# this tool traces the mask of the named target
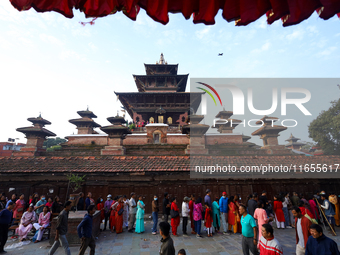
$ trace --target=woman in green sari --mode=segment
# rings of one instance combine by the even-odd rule
[[[219,233],[220,225],[220,208],[218,202],[219,204],[219,200],[217,197],[213,203],[212,202],[213,219],[213,225],[215,228],[215,233]]]
[[[142,196],[139,196],[139,201],[137,203],[136,223],[136,227],[135,232],[138,233],[143,233],[145,231],[144,226],[144,221],[145,205],[142,200]]]

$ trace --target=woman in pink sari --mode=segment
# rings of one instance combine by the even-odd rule
[[[257,221],[257,223],[259,231],[259,240],[260,240],[262,235],[261,231],[263,223],[264,224],[266,224],[273,220],[273,218],[268,218],[266,211],[262,208],[264,208],[264,203],[261,201],[259,201],[258,204],[258,208],[256,208],[254,213],[254,217]],[[258,243],[258,249],[259,247],[259,241]]]
[[[25,241],[27,237],[27,235],[31,230],[33,226],[32,223],[36,221],[36,215],[34,211],[34,206],[32,203],[29,207],[28,211],[25,212],[22,216],[20,223],[19,228],[16,229],[16,233],[19,235],[20,239],[20,241]]]
[[[35,243],[37,243],[41,241],[43,234],[44,231],[50,224],[51,213],[49,211],[49,207],[47,206],[45,206],[42,213],[40,213],[38,223],[34,223],[33,225],[36,230],[39,230],[38,233]]]
[[[13,212],[13,217],[14,219],[19,215],[17,214],[21,215],[20,214],[22,215],[25,208],[24,194],[21,194],[19,198],[16,202],[16,205]]]

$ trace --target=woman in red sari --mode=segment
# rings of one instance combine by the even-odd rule
[[[237,216],[237,210],[236,206],[234,202],[234,196],[230,196],[228,200],[228,233],[232,233],[231,228],[232,226],[233,228],[234,233],[237,233],[237,219],[236,214]]]
[[[212,226],[213,220],[212,213],[212,209],[210,208],[208,203],[205,203],[205,209],[206,207],[205,216],[205,226],[207,229],[208,237],[212,237]]]
[[[277,194],[275,197],[274,195],[274,200],[273,209],[275,214],[275,218],[276,224],[278,229],[283,228],[284,230],[285,226],[285,221],[284,214],[282,208],[283,208],[282,201],[278,200],[279,196]]]
[[[116,216],[115,221],[116,233],[118,234],[123,232],[123,220],[124,206],[123,197],[121,196],[117,199],[119,200],[115,203],[117,204],[116,209]]]
[[[177,203],[176,198],[173,198],[172,201],[171,206],[171,210],[177,211],[178,212],[178,216],[173,218],[172,216],[171,219],[171,224],[172,232],[174,236],[178,236],[177,233],[177,229],[180,223],[180,219],[178,205],[177,207],[176,201]]]
[[[98,209],[101,213],[100,219],[102,222],[105,217],[104,206],[104,205],[102,197],[99,197],[97,200],[97,211]]]
[[[109,219],[109,223],[111,231],[112,232],[114,232],[115,228],[116,210],[117,209],[113,206],[115,205],[117,201],[117,197],[115,197],[112,203],[110,215]]]

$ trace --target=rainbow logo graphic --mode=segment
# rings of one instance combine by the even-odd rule
[[[198,83],[205,86],[211,90],[217,97],[218,98],[221,105],[222,107],[222,102],[220,97],[216,90],[211,86],[205,83],[200,82],[196,82]],[[216,107],[217,105],[216,101],[212,93],[206,89],[200,87],[196,87],[201,90],[202,90],[208,94],[213,100],[215,104]]]

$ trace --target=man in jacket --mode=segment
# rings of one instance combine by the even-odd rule
[[[307,242],[305,255],[324,255],[329,254],[336,255],[340,255],[337,244],[335,241],[327,237],[323,234],[323,228],[316,224],[312,224],[310,228],[311,236],[309,237]]]
[[[162,242],[159,254],[162,255],[175,255],[175,250],[172,238],[170,236],[170,224],[167,222],[162,222],[159,224],[160,232],[161,237],[162,235],[161,244]]]
[[[9,201],[7,208],[2,210],[0,213],[0,254],[6,253],[6,251],[4,251],[4,247],[7,241],[8,237],[8,233],[9,225],[11,224],[12,220],[12,211],[15,206],[15,204],[11,201],[10,203]]]
[[[299,207],[294,206],[292,209],[292,212],[295,218],[295,223],[296,229],[295,227],[296,235],[296,255],[304,255],[305,253],[307,241],[310,235],[310,231],[311,221],[307,218],[303,216]]]
[[[50,250],[48,254],[49,255],[53,255],[60,245],[64,248],[65,252],[66,255],[71,255],[68,242],[66,236],[68,229],[68,218],[69,212],[71,209],[72,205],[71,201],[67,201],[64,206],[64,208],[59,215],[58,218],[56,226],[56,232],[55,241]]]
[[[89,214],[86,214],[84,218],[78,226],[77,229],[78,235],[81,240],[81,244],[79,252],[79,255],[83,255],[88,247],[90,247],[90,255],[94,255],[95,253],[95,240],[92,234],[92,230],[93,216],[96,211],[96,209],[94,205],[90,205],[87,210]]]
[[[227,234],[227,230],[228,216],[228,200],[227,193],[225,192],[223,192],[221,197],[219,201],[219,204],[221,216],[223,228],[223,234]]]
[[[274,238],[273,231],[274,233],[273,227],[269,224],[263,224],[261,230],[260,230],[262,234],[260,240],[259,239],[260,254],[263,255],[283,255],[283,251],[282,247],[278,241],[278,240]]]

